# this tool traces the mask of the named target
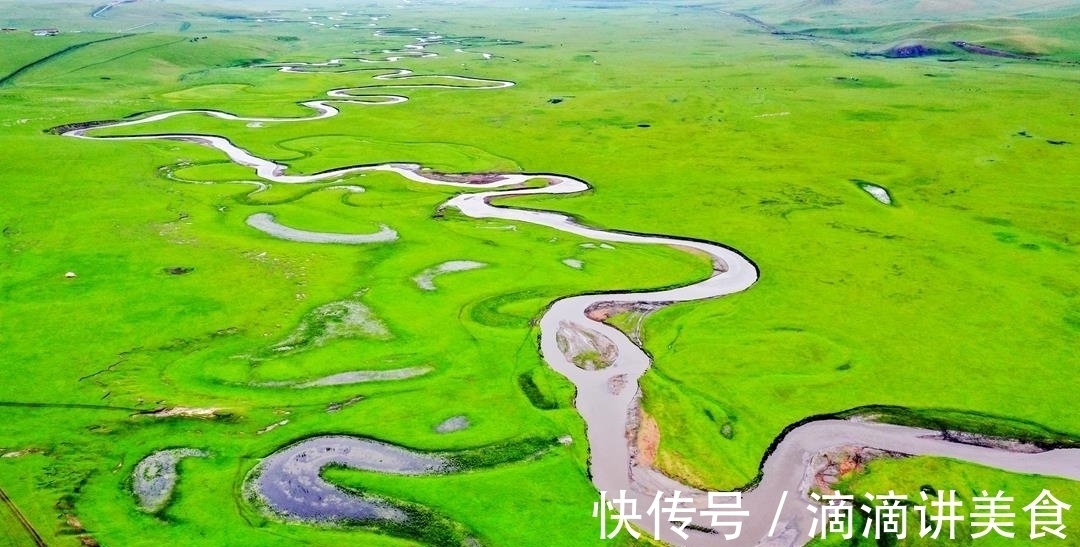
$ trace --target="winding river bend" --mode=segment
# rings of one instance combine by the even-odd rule
[[[340,521],[388,520],[398,522],[404,522],[407,514],[390,504],[377,499],[366,499],[344,492],[321,477],[322,469],[330,465],[341,465],[356,469],[402,475],[422,475],[452,471],[452,465],[443,457],[414,452],[382,442],[345,436],[323,436],[306,440],[286,447],[263,459],[254,471],[247,487],[275,512],[284,517],[299,520],[329,522]]]
[[[713,262],[713,273],[705,279],[679,288],[648,292],[572,296],[556,300],[541,317],[540,349],[546,362],[577,386],[576,407],[586,423],[590,454],[589,469],[594,486],[614,497],[621,491],[636,499],[639,515],[650,505],[657,490],[670,495],[676,490],[693,497],[693,506],[706,508],[707,495],[650,469],[636,465],[628,439],[639,396],[638,380],[652,364],[647,354],[623,332],[585,316],[588,308],[607,303],[641,303],[656,306],[715,298],[749,289],[758,279],[758,269],[740,253],[715,243],[682,238],[602,230],[586,226],[563,214],[491,205],[494,199],[527,195],[580,193],[590,188],[586,182],[567,175],[516,173],[478,176],[484,182],[464,183],[465,177],[438,175],[413,164],[384,164],[351,166],[311,175],[285,175],[288,166],[258,157],[221,136],[182,133],[128,136],[91,136],[89,130],[143,125],[181,115],[206,115],[233,121],[279,123],[324,119],[340,114],[332,102],[373,106],[401,103],[408,98],[397,95],[355,95],[371,87],[330,90],[331,99],[299,103],[316,111],[307,118],[242,117],[214,110],[180,110],[125,121],[90,124],[63,132],[66,137],[103,140],[166,140],[190,142],[218,149],[237,164],[252,168],[256,176],[269,183],[298,184],[317,182],[366,171],[388,171],[419,183],[471,189],[446,201],[439,208],[455,208],[468,217],[530,223],[602,242],[674,246],[707,254]],[[793,429],[781,440],[764,463],[761,483],[743,493],[743,509],[750,509],[739,538],[729,541],[721,535],[686,529],[686,539],[663,524],[660,538],[677,545],[750,547],[760,545],[794,547],[806,544],[813,516],[805,507],[809,460],[818,453],[841,446],[865,446],[903,454],[951,457],[1016,472],[1051,475],[1080,480],[1080,450],[1054,450],[1037,453],[1019,453],[946,441],[935,431],[858,421],[830,420],[813,422]],[[385,445],[377,446],[346,437],[317,437],[283,449],[263,460],[265,468],[287,469],[291,480],[313,488],[279,489],[270,481],[254,481],[257,494],[275,511],[314,521],[330,521],[340,518],[398,519],[391,508],[375,505],[358,505],[342,514],[320,503],[326,497],[347,499],[349,495],[320,480],[322,466],[332,463],[396,473],[436,473],[443,463]],[[558,345],[559,331],[587,332],[616,347],[611,364],[593,371],[577,367]],[[473,85],[444,84],[439,87],[478,90],[507,88],[514,82],[443,75],[453,82],[467,81]],[[401,458],[402,467],[379,467],[388,453]],[[413,73],[400,70],[381,79],[407,80]],[[712,523],[698,515],[692,523],[707,530]],[[546,181],[543,187],[522,188],[523,183],[539,179]],[[299,72],[301,65],[276,65],[288,72]],[[308,462],[302,454],[328,454]],[[384,87],[431,87],[396,83]],[[779,500],[788,500],[773,519]]]

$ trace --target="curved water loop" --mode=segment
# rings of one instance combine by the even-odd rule
[[[204,114],[228,120],[270,123],[316,120],[336,116],[340,111],[329,103],[347,103],[373,106],[404,102],[407,98],[394,95],[356,96],[351,91],[371,88],[350,88],[329,91],[332,100],[302,102],[317,112],[306,118],[242,117],[214,110],[186,110],[162,113],[134,120],[86,125],[63,132],[64,136],[88,139],[188,141],[215,148],[240,165],[251,167],[259,178],[272,183],[296,184],[322,181],[364,171],[389,171],[415,182],[484,191],[457,194],[439,208],[451,207],[470,217],[528,223],[582,236],[594,241],[671,246],[704,253],[713,260],[713,273],[705,279],[680,287],[654,291],[569,296],[555,301],[540,318],[540,349],[546,362],[577,386],[575,405],[586,423],[590,452],[589,470],[594,486],[613,495],[623,490],[636,500],[640,512],[650,505],[657,490],[670,495],[675,489],[694,497],[694,506],[705,508],[707,494],[672,480],[653,469],[636,466],[628,440],[639,393],[638,380],[651,364],[650,357],[623,332],[587,317],[587,310],[596,305],[615,302],[656,306],[715,298],[749,289],[759,277],[756,267],[740,253],[716,243],[676,237],[630,233],[589,227],[564,214],[491,205],[493,200],[515,196],[580,193],[590,188],[586,182],[566,175],[517,173],[470,175],[441,175],[412,164],[382,164],[345,167],[311,175],[285,175],[286,166],[257,156],[221,136],[186,134],[93,137],[87,131],[147,124],[185,114]],[[751,508],[750,516],[744,519],[741,538],[728,542],[723,536],[687,529],[685,539],[663,526],[661,538],[673,544],[742,546],[769,545],[797,546],[806,543],[812,517],[803,498],[788,502],[773,525],[773,511],[783,492],[804,495],[808,461],[815,454],[843,445],[867,446],[904,454],[946,456],[1018,472],[1054,475],[1080,480],[1080,450],[1053,450],[1032,455],[945,441],[936,432],[914,428],[843,420],[809,422],[788,432],[763,464],[761,481],[744,494],[743,508]],[[595,333],[617,346],[611,365],[588,371],[578,366],[558,346],[559,328]],[[304,496],[345,495],[332,486],[320,484],[315,490],[276,491],[267,481],[256,482],[262,496],[268,499],[287,498],[299,514],[322,520],[343,517],[358,518],[360,513],[319,512],[319,503]],[[299,446],[346,458],[348,445],[358,441],[331,436],[332,445],[321,446],[317,437],[264,459],[264,466],[286,465]],[[461,89],[495,89],[513,86],[514,82],[443,75],[450,80],[477,82],[477,86],[442,86]],[[415,77],[407,70],[375,77],[384,81]],[[693,524],[708,530],[711,522],[698,515]],[[538,179],[546,181],[545,186],[522,188],[524,183]],[[302,63],[274,65],[292,73]],[[426,84],[400,84],[380,87],[430,87]]]
[[[379,231],[367,234],[344,234],[308,231],[292,228],[278,223],[273,215],[269,213],[256,213],[247,218],[246,223],[250,226],[273,237],[298,242],[317,243],[362,244],[395,241],[398,237],[397,232],[386,225],[381,225]]]
[[[451,463],[444,457],[412,451],[382,442],[346,436],[324,436],[310,439],[282,448],[261,461],[248,481],[249,496],[262,501],[275,513],[285,518],[312,521],[359,521],[386,520],[398,522],[405,522],[406,514],[392,504],[375,498],[362,498],[345,492],[323,479],[321,474],[328,465],[339,465],[354,469],[404,475],[423,475],[452,471]]]

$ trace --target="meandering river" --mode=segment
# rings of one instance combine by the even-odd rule
[[[468,217],[526,223],[609,243],[673,246],[709,255],[715,268],[709,277],[681,287],[655,291],[570,296],[556,300],[540,318],[540,349],[546,362],[577,387],[575,405],[586,424],[590,453],[589,470],[595,487],[613,497],[623,490],[637,501],[638,512],[644,513],[658,490],[670,495],[675,489],[694,498],[694,507],[706,508],[707,495],[650,469],[636,467],[631,456],[630,435],[639,394],[638,379],[651,367],[650,357],[623,332],[587,317],[586,310],[600,303],[618,302],[660,305],[717,298],[750,288],[758,278],[758,270],[745,256],[720,244],[679,237],[630,233],[589,227],[559,213],[491,205],[495,199],[529,195],[582,193],[590,185],[566,174],[514,173],[478,176],[483,182],[469,183],[460,178],[432,173],[412,164],[355,165],[312,175],[286,175],[287,166],[257,156],[221,136],[178,133],[150,135],[92,136],[92,130],[145,125],[176,116],[203,115],[241,122],[285,123],[328,118],[341,113],[332,103],[388,106],[408,99],[398,95],[356,95],[370,91],[370,87],[330,90],[332,99],[299,103],[316,111],[306,118],[243,117],[214,110],[185,110],[161,113],[137,119],[88,125],[62,133],[67,137],[111,141],[166,140],[190,142],[218,149],[237,164],[252,168],[256,176],[270,183],[299,184],[329,180],[364,171],[391,171],[414,182],[468,189],[440,206],[456,209]],[[904,454],[950,457],[1017,472],[1052,475],[1080,480],[1080,450],[1021,453],[949,442],[933,431],[867,422],[829,420],[809,423],[789,431],[764,463],[761,483],[744,493],[743,508],[750,510],[738,539],[727,541],[720,535],[688,530],[685,540],[664,524],[661,538],[673,544],[693,546],[798,546],[806,543],[813,514],[807,510],[804,494],[809,483],[808,463],[815,454],[841,446],[866,446]],[[445,462],[384,444],[338,436],[316,437],[287,447],[263,460],[264,478],[254,483],[262,500],[279,513],[320,521],[342,518],[401,518],[394,508],[377,503],[349,504],[349,495],[320,479],[322,466],[332,463],[396,473],[437,473]],[[559,347],[557,333],[567,328],[601,335],[617,348],[611,365],[590,371],[577,367]],[[259,229],[315,242],[364,244],[393,241],[391,227],[368,236],[319,234],[288,229],[263,216],[252,222]],[[437,86],[473,90],[504,89],[514,82],[444,75],[453,83]],[[413,77],[412,72],[400,71],[377,78],[401,81]],[[302,72],[302,64],[275,65],[287,72]],[[433,84],[393,83],[383,87],[429,87]],[[523,183],[539,179],[547,182],[541,187],[523,188]],[[693,523],[707,529],[711,523],[698,515]],[[389,456],[402,467],[385,464]],[[777,503],[788,500],[776,515]]]

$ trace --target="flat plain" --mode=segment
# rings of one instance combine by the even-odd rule
[[[411,544],[558,545],[631,544],[598,539],[584,423],[574,407],[574,389],[538,353],[539,318],[552,301],[568,295],[681,286],[710,275],[709,260],[673,247],[600,242],[528,223],[469,218],[439,205],[467,189],[418,183],[388,172],[359,172],[309,184],[260,184],[252,169],[209,147],[173,139],[119,140],[107,136],[223,135],[253,155],[287,165],[287,175],[312,175],[352,165],[413,162],[440,172],[562,174],[591,184],[584,194],[502,198],[497,205],[563,212],[590,227],[719,242],[749,257],[761,274],[753,288],[723,298],[668,306],[644,317],[640,337],[654,364],[641,381],[642,409],[656,426],[648,442],[655,467],[688,485],[710,490],[736,489],[756,481],[764,455],[788,427],[813,417],[867,415],[897,423],[1061,446],[1078,446],[1080,424],[1074,406],[1080,327],[1080,194],[1077,6],[1067,1],[1023,8],[997,1],[961,11],[930,2],[851,2],[714,3],[388,3],[301,9],[284,2],[257,10],[237,1],[204,6],[175,1],[121,3],[101,13],[88,3],[22,5],[2,1],[0,62],[0,436],[1,544],[35,545],[33,530],[49,545],[178,545]],[[471,461],[460,473],[406,476],[333,467],[327,480],[409,506],[425,519],[424,527],[322,526],[284,522],[253,503],[243,485],[259,460],[296,441],[327,434],[355,436]],[[1045,487],[1064,500],[1080,504],[1080,485],[1071,481],[1006,473],[949,459],[878,459],[839,483],[856,490],[955,489],[968,499],[983,489],[1030,497]],[[90,140],[61,136],[76,125],[189,109],[222,111],[243,118],[304,118],[332,90],[407,97],[401,104],[337,104],[338,116],[294,123],[227,120],[193,112],[150,123],[89,130]],[[171,448],[196,448],[210,456],[180,460],[176,489],[165,508],[144,512],[132,492],[132,470],[146,455]],[[259,212],[300,231],[361,234],[392,227],[397,241],[362,245],[312,244],[274,238],[245,223]],[[406,371],[417,375],[297,389],[297,385],[356,371]],[[484,266],[438,275],[428,291],[413,278],[443,263],[468,260]],[[441,434],[439,424],[463,415],[468,427]],[[282,73],[280,63],[322,63],[342,62]],[[894,54],[917,44],[933,51],[909,59]],[[865,190],[867,184],[888,190],[889,205]],[[34,27],[58,27],[59,36],[31,36]],[[609,320],[628,329],[639,319],[631,314]],[[492,81],[513,81],[514,87],[480,90]],[[375,78],[413,70],[409,79]]]

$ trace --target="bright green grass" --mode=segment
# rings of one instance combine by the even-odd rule
[[[1080,499],[1080,489],[1075,481],[1039,476],[1019,477],[993,469],[946,459],[920,457],[896,460],[878,460],[871,462],[865,471],[849,477],[836,486],[840,491],[863,499],[864,493],[882,495],[891,492],[906,496],[915,504],[926,505],[919,493],[927,486],[938,492],[953,490],[963,505],[956,513],[965,519],[957,525],[955,539],[949,542],[947,526],[937,540],[930,537],[920,537],[919,518],[911,508],[908,515],[908,537],[902,540],[890,539],[889,545],[915,546],[948,544],[953,545],[981,545],[1004,546],[1045,542],[1050,543],[1071,544],[1080,523],[1080,517],[1075,510],[1075,501]],[[983,495],[984,490],[992,497],[999,491],[1014,499],[1009,505],[1016,518],[1001,520],[1015,524],[1012,528],[1005,528],[1015,534],[1015,538],[1006,538],[994,532],[974,540],[972,534],[981,532],[982,528],[973,528],[971,514],[975,509],[974,497]],[[1044,489],[1049,490],[1055,498],[1074,507],[1062,512],[1065,540],[1049,535],[1041,539],[1031,539],[1031,516],[1022,509],[1037,498]],[[855,543],[830,539],[815,541],[813,545],[851,545]],[[858,538],[860,545],[878,545],[876,541]],[[857,536],[862,534],[863,524],[859,524]],[[934,514],[935,508],[928,507],[928,514]]]
[[[61,409],[14,410],[3,436],[15,446],[38,446],[48,452],[51,470],[26,474],[42,501],[79,491],[76,511],[100,541],[133,544],[175,544],[197,537],[219,545],[244,515],[260,524],[247,541],[261,545],[304,540],[335,544],[343,533],[267,523],[248,509],[222,513],[222,501],[233,498],[241,477],[259,456],[310,432],[356,433],[433,451],[482,446],[518,437],[585,436],[570,406],[570,392],[541,367],[528,323],[556,296],[600,288],[646,287],[686,282],[707,273],[702,260],[671,249],[622,247],[614,252],[581,249],[586,240],[528,226],[466,219],[454,215],[432,221],[433,210],[457,190],[409,183],[388,174],[367,174],[342,181],[367,187],[363,195],[283,186],[249,197],[247,186],[182,184],[157,176],[157,167],[194,162],[176,175],[189,180],[247,180],[251,173],[232,167],[221,169],[220,154],[194,145],[171,142],[80,142],[23,130],[20,142],[55,146],[56,165],[82,165],[80,180],[49,169],[12,194],[26,204],[76,198],[79,204],[60,217],[26,217],[8,210],[5,300],[21,312],[4,318],[11,332],[40,332],[36,337],[5,337],[5,374],[37,377],[36,390],[4,394],[6,400],[99,404],[147,409],[170,405],[222,407],[230,419],[209,422],[174,420],[159,423],[122,411],[107,419],[82,409],[85,420],[64,423]],[[368,289],[362,300],[390,329],[393,339],[378,343],[358,338],[256,366],[242,358],[284,338],[304,313],[318,305],[347,297],[358,289]],[[199,446],[214,454],[210,459],[184,461],[176,500],[159,519],[135,512],[126,477],[136,462],[150,451],[170,446]],[[582,471],[586,449],[580,441],[557,457],[559,473],[517,463],[534,487],[514,490],[525,499],[542,499],[553,485],[578,485],[566,512],[574,515],[573,537],[592,537],[587,516],[592,491]],[[367,231],[384,222],[401,233],[400,242],[365,247],[302,245],[272,239],[242,224],[247,215],[268,210],[289,226],[312,230]],[[436,369],[418,380],[305,390],[249,387],[248,382],[305,380],[339,372],[423,365]],[[390,152],[360,155],[360,161],[437,159],[438,150],[448,150],[440,169],[512,169],[516,166],[464,145],[416,146],[384,141]],[[410,277],[443,261],[464,258],[488,262],[485,269],[441,277],[436,293],[422,293]],[[318,157],[319,148],[340,149],[342,138],[292,137],[284,146],[301,147],[323,164],[310,163],[313,171],[357,160],[357,154]],[[541,414],[518,389],[517,377],[530,373],[546,397],[562,408]],[[445,418],[467,414],[473,427],[449,437],[432,431]],[[7,165],[18,172],[34,172],[41,159],[30,154]],[[366,399],[331,416],[324,408],[359,395]],[[587,261],[583,272],[565,267],[560,260],[573,257]],[[257,77],[304,80],[266,70],[250,70]],[[191,274],[176,277],[161,270],[175,266],[195,268]],[[290,423],[262,436],[255,432],[287,417]],[[99,241],[123,242],[107,254],[99,249]],[[89,167],[108,158],[123,158],[103,170]],[[543,517],[543,504],[531,503],[534,521]],[[105,87],[90,69],[86,85]],[[496,304],[491,301],[508,293],[522,296]],[[382,538],[367,540],[393,546],[401,540]],[[80,274],[74,281],[61,278],[68,269]],[[35,371],[51,368],[65,372],[47,376]],[[35,105],[20,107],[33,116]]]
[[[334,470],[334,480],[430,507],[496,545],[582,545],[597,543],[582,424],[572,406],[573,388],[539,360],[533,321],[553,298],[581,292],[681,284],[707,274],[703,261],[676,250],[621,245],[614,251],[582,249],[583,240],[542,228],[432,214],[456,190],[409,183],[384,173],[350,177],[364,194],[281,186],[250,196],[250,185],[181,183],[163,177],[163,167],[188,180],[227,182],[253,178],[212,150],[187,143],[78,141],[43,133],[55,125],[184,108],[214,108],[246,116],[307,116],[298,101],[322,98],[330,88],[371,85],[371,74],[290,74],[244,66],[254,61],[320,61],[359,49],[399,47],[410,39],[374,39],[367,28],[324,32],[302,22],[270,27],[201,16],[181,35],[169,29],[85,47],[27,71],[0,92],[0,178],[6,203],[0,210],[0,401],[121,407],[216,406],[230,417],[211,421],[132,417],[133,410],[1,406],[3,448],[40,448],[44,454],[0,460],[0,484],[55,545],[77,545],[74,535],[56,535],[66,513],[75,513],[103,545],[337,544],[406,545],[400,538],[269,522],[238,500],[239,482],[259,457],[316,432],[364,435],[424,450],[466,449],[520,439],[571,435],[575,442],[540,459],[451,476],[406,479]],[[968,411],[1028,421],[1075,436],[1080,426],[1069,412],[1080,317],[1075,145],[1049,145],[1048,140],[1078,142],[1073,74],[1062,67],[976,58],[964,63],[862,60],[811,42],[778,40],[732,18],[660,5],[616,12],[514,7],[447,13],[434,7],[395,12],[391,25],[524,41],[522,45],[485,47],[501,57],[488,61],[438,45],[442,58],[395,62],[418,72],[516,80],[519,86],[501,90],[389,90],[414,99],[394,106],[342,106],[342,116],[325,121],[259,127],[191,115],[111,132],[220,132],[256,154],[288,163],[291,173],[310,173],[349,164],[412,160],[445,171],[505,170],[569,174],[596,186],[588,195],[505,200],[507,204],[564,210],[595,226],[704,238],[734,246],[759,264],[763,279],[746,293],[710,302],[676,306],[649,316],[644,335],[657,366],[643,380],[646,409],[660,421],[662,466],[705,487],[734,488],[754,478],[763,451],[784,427],[808,416],[874,404]],[[392,332],[390,340],[349,339],[253,366],[249,356],[285,338],[308,311],[365,289],[361,300]],[[176,445],[207,449],[211,458],[184,460],[176,499],[160,518],[138,513],[126,480],[136,462],[151,451]],[[255,212],[270,212],[293,228],[361,233],[385,223],[402,233],[400,242],[367,246],[311,245],[275,240],[243,224]],[[411,380],[314,389],[252,388],[250,382],[305,380],[346,371],[430,365],[434,372]],[[69,44],[19,36],[0,36],[14,68]],[[489,267],[439,277],[435,293],[422,292],[410,279],[423,269],[455,258],[486,262]],[[855,178],[888,187],[898,206],[884,207],[852,183]],[[433,433],[436,424],[463,413],[473,427],[447,436]],[[994,484],[1037,491],[1045,480],[999,475]],[[173,3],[137,3],[110,14],[119,21]],[[366,398],[332,415],[325,407],[359,396]],[[945,468],[926,479],[956,485]],[[559,263],[567,257],[585,261],[582,272]],[[261,436],[255,432],[285,418],[289,423]],[[203,24],[208,41],[187,41]],[[181,277],[162,269],[194,267]]]
[[[4,72],[0,76],[5,78],[21,68],[52,55],[57,55],[69,47],[93,41],[94,38],[85,36],[67,35],[45,38],[22,35],[4,35],[0,36],[4,44],[5,54],[0,63],[0,69]],[[8,86],[13,85],[12,81],[8,82]]]
[[[31,547],[35,545],[34,539],[19,520],[13,510],[6,505],[0,506],[0,544],[9,547]]]

